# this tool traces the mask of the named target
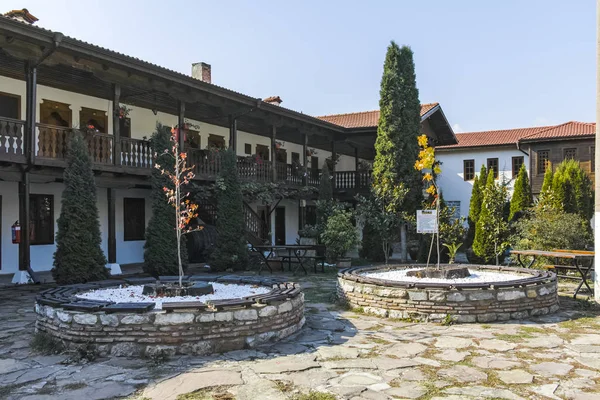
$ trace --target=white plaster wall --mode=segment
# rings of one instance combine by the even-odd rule
[[[18,184],[14,182],[0,182],[0,193],[2,197],[2,239],[1,243],[2,249],[2,258],[0,274],[13,273],[18,270],[18,244],[12,244],[11,231],[12,224],[19,219],[18,210]],[[143,251],[144,241],[123,241],[123,197],[137,197],[146,198],[145,207],[146,225],[151,215],[150,190],[141,189],[116,189],[116,228],[117,262],[122,264],[143,262]],[[46,271],[52,269],[53,255],[56,249],[56,244],[49,245],[30,245],[31,266],[34,271]],[[48,194],[54,196],[55,240],[57,228],[56,220],[60,217],[62,194],[64,187],[63,183],[31,183],[30,194]],[[108,252],[108,209],[106,188],[98,188],[97,192],[99,216],[102,242],[101,247],[106,256]]]
[[[460,210],[461,216],[467,217],[469,212],[469,205],[473,183],[473,181],[464,181],[463,164],[463,160],[475,159],[475,169],[478,176],[482,165],[487,165],[487,158],[498,158],[499,168],[499,182],[505,180],[508,184],[509,196],[512,196],[514,181],[512,177],[512,157],[523,156],[526,168],[529,168],[529,163],[528,156],[519,151],[516,149],[451,150],[453,151],[440,151],[436,152],[436,158],[442,162],[442,172],[438,179],[438,184],[446,201],[460,201]]]

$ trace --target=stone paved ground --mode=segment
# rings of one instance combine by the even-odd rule
[[[331,274],[296,278],[305,284],[307,325],[303,330],[286,341],[252,350],[237,351],[206,358],[181,357],[156,364],[161,360],[99,359],[89,363],[75,362],[67,355],[41,355],[33,353],[29,347],[34,325],[33,300],[40,287],[0,288],[0,399],[105,399],[109,398],[203,400],[297,399],[304,393],[328,392],[341,399],[578,399],[600,399],[600,310],[587,301],[574,301],[565,296],[561,298],[561,311],[557,314],[519,322],[447,326],[386,320],[342,310],[330,301],[335,289],[335,277]]]

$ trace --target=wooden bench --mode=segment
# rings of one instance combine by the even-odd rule
[[[560,270],[568,271],[572,271],[579,272],[577,267],[573,266],[565,265],[544,265],[543,268],[547,270],[554,271],[556,271],[556,276],[560,278],[573,280],[580,281],[583,279],[580,275],[572,275],[560,274]]]

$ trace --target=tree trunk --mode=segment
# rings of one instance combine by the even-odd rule
[[[402,223],[400,229],[400,259],[403,263],[408,261],[407,252],[407,228],[406,223]]]

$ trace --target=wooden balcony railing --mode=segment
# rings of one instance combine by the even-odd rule
[[[372,171],[336,171],[335,175],[335,179],[334,188],[338,190],[345,190],[350,189],[359,191],[363,191],[368,190],[371,186],[371,179]]]
[[[149,169],[153,167],[153,151],[148,140],[120,138],[116,155],[113,135],[96,132],[82,131],[87,144],[90,157],[95,165],[118,166],[130,168]],[[67,157],[69,140],[75,132],[74,129],[38,123],[36,127],[35,156],[43,160],[55,160],[64,161]],[[7,118],[0,118],[0,160],[23,162],[25,151],[24,146],[25,122]],[[221,154],[198,149],[187,149],[188,165],[193,165],[196,179],[213,180],[220,172],[222,167]],[[296,186],[309,185],[318,187],[320,179],[320,170],[307,170],[297,165],[277,162],[275,166],[276,181]],[[271,161],[239,156],[236,161],[239,178],[244,181],[263,182],[272,182],[274,169]],[[366,191],[371,185],[371,171],[336,171],[333,185],[335,190],[345,190]]]
[[[120,143],[121,165],[129,167],[144,168],[152,168],[153,162],[153,153],[149,141],[129,138],[120,138]]]
[[[3,157],[7,159],[13,157],[19,157],[24,155],[24,131],[25,121],[18,120],[7,118],[0,118],[0,157]]]

